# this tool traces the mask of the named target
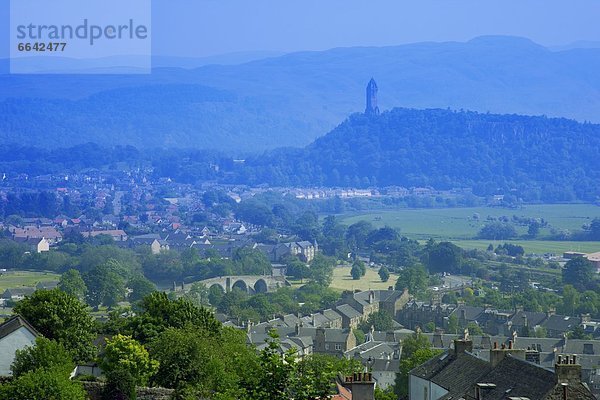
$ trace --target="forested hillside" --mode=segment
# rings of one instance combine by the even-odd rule
[[[600,97],[600,49],[593,48],[552,51],[525,39],[512,37],[481,37],[468,42],[420,43],[399,46],[338,48],[326,51],[294,53],[236,65],[208,65],[194,69],[184,69],[191,64],[180,59],[180,68],[154,68],[150,75],[18,75],[0,74],[0,141],[53,148],[93,142],[105,145],[131,145],[141,148],[163,147],[217,149],[237,155],[284,146],[304,146],[333,128],[349,114],[364,110],[364,89],[370,78],[374,77],[379,86],[379,106],[383,111],[394,107],[467,109],[481,112],[510,113],[557,116],[599,122]]]
[[[330,133],[318,139],[303,150],[291,149],[273,151],[251,159],[238,170],[238,182],[257,183],[265,182],[275,185],[312,186],[316,185],[353,187],[401,185],[406,186],[431,186],[438,189],[450,189],[456,187],[472,187],[477,194],[512,193],[527,200],[569,201],[578,198],[593,201],[600,193],[600,163],[597,157],[600,146],[600,125],[587,123],[583,124],[571,120],[529,116],[486,114],[435,109],[419,110],[398,108],[379,116],[353,115]]]

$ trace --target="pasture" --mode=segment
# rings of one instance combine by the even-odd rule
[[[0,293],[1,293],[10,288],[29,287],[35,287],[40,281],[57,281],[60,279],[60,275],[54,273],[46,272],[22,271],[10,271],[0,273]]]
[[[351,267],[349,266],[338,267],[340,266],[334,268],[333,279],[330,288],[341,291],[346,290],[353,290],[357,289],[365,291],[370,289],[377,290],[387,290],[389,286],[394,286],[398,277],[394,274],[390,274],[390,279],[386,282],[382,282],[378,274],[377,270],[368,267],[365,275],[359,280],[353,280],[350,273]]]
[[[466,248],[480,248],[484,249],[491,243],[496,245],[502,243],[485,240],[475,240],[480,229],[488,222],[488,217],[492,218],[507,217],[511,220],[513,215],[528,218],[542,218],[548,222],[549,226],[540,230],[537,240],[508,240],[512,243],[517,243],[525,247],[526,252],[543,253],[549,252],[558,253],[570,250],[587,252],[600,251],[600,242],[590,242],[548,241],[542,239],[550,234],[550,229],[574,231],[581,230],[582,225],[588,224],[595,218],[600,217],[600,207],[590,204],[554,204],[550,205],[527,205],[517,209],[493,207],[451,208],[431,209],[399,209],[391,211],[374,211],[341,215],[342,222],[348,225],[363,220],[370,222],[376,227],[388,226],[399,229],[402,235],[419,240],[426,240],[430,238],[453,241]],[[524,236],[527,232],[527,227],[515,225],[519,235]]]

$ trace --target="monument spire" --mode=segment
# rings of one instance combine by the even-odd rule
[[[366,91],[366,105],[365,114],[370,115],[379,115],[379,110],[377,100],[378,87],[374,79],[372,77],[367,86]]]

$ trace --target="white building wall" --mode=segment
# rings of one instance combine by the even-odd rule
[[[419,377],[413,375],[409,375],[409,400],[436,400],[442,397],[448,393],[447,390],[431,382]]]
[[[35,336],[25,327],[20,327],[20,328],[0,340],[0,376],[8,376],[12,375],[10,367],[14,360],[16,351],[35,344]]]

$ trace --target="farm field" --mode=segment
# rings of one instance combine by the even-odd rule
[[[4,292],[7,288],[30,287],[34,287],[41,281],[57,281],[60,279],[60,275],[48,272],[17,271],[0,272],[0,292]]]
[[[536,254],[552,253],[559,255],[566,251],[574,251],[586,253],[590,253],[600,251],[600,242],[560,241],[525,240],[492,241],[488,240],[452,240],[453,243],[465,249],[478,249],[485,250],[490,243],[495,247],[504,243],[508,242],[522,246],[527,254],[535,253]]]
[[[387,290],[389,286],[394,286],[398,277],[394,274],[390,274],[389,282],[382,282],[377,271],[371,268],[367,268],[366,274],[359,280],[353,280],[350,274],[351,266],[345,266],[343,267],[338,267],[334,268],[333,280],[330,288],[341,291],[346,290],[353,290],[357,289],[362,290],[367,290],[371,289],[378,290]]]
[[[402,235],[419,240],[426,240],[430,238],[453,241],[462,246],[469,248],[485,248],[490,244],[490,240],[475,240],[476,235],[485,224],[488,216],[496,218],[505,216],[510,219],[513,215],[529,218],[542,218],[548,222],[549,227],[541,229],[538,237],[543,237],[550,234],[550,228],[573,231],[581,229],[582,225],[588,224],[595,218],[600,217],[600,207],[590,204],[554,204],[552,205],[528,205],[518,209],[487,207],[424,209],[400,209],[392,211],[376,211],[354,214],[345,214],[340,217],[343,223],[350,224],[363,220],[370,222],[376,227],[390,226],[399,229]],[[527,252],[543,253],[548,252],[556,253],[570,250],[587,252],[600,251],[600,242],[579,242],[535,240],[510,240],[511,243],[517,243],[524,246]],[[516,226],[519,235],[525,235],[528,227]]]

